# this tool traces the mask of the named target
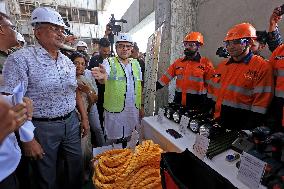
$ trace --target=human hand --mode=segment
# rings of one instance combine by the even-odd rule
[[[272,15],[270,16],[269,25],[270,23],[269,28],[269,32],[271,32],[275,31],[277,24],[282,18],[282,16],[278,16],[281,14],[281,7],[276,7],[273,11]]]
[[[83,138],[88,135],[90,128],[88,119],[82,119],[81,122],[81,134],[82,138]]]
[[[83,82],[82,83],[78,83],[78,89],[82,92],[88,94],[90,91],[91,90],[89,86]]]
[[[18,129],[15,117],[15,113],[14,112],[8,104],[2,100],[0,100],[0,145],[6,137],[11,133]]]
[[[20,103],[12,107],[12,111],[13,110],[15,114],[15,118],[17,129],[25,122],[28,120],[28,110],[27,105],[24,101],[23,103]]]
[[[104,66],[100,64],[99,67],[96,67],[92,68],[92,74],[95,78],[96,79],[102,84],[104,84],[107,78],[107,75],[106,70]]]
[[[32,160],[35,160],[42,159],[45,154],[40,144],[34,139],[32,141],[28,142],[23,142],[23,149],[24,155],[28,157]]]
[[[32,121],[30,120],[32,120],[33,110],[33,101],[30,99],[26,97],[24,97],[23,100],[26,104],[27,106],[27,112],[28,120]]]

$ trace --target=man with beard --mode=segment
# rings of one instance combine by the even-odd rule
[[[184,47],[184,52],[185,56],[176,60],[168,69],[165,73],[157,82],[156,86],[157,90],[165,86],[176,76],[176,86],[174,102],[195,110],[204,110],[209,108],[206,105],[206,100],[207,86],[206,81],[210,80],[210,76],[214,69],[212,64],[210,60],[206,57],[202,57],[199,53],[200,48],[204,43],[202,34],[198,32],[189,32],[184,39],[183,43]]]
[[[215,101],[215,109],[214,116],[220,123],[223,127],[236,130],[245,129],[251,129],[261,125],[264,116],[271,101],[273,95],[272,91],[273,79],[272,67],[261,57],[253,54],[250,49],[253,41],[257,37],[255,28],[250,23],[242,23],[237,25],[236,25],[229,30],[224,40],[226,48],[231,56],[232,57],[221,62],[216,69],[216,71],[209,84],[214,89],[213,98]]]
[[[32,157],[33,162],[35,180],[39,189],[56,188],[56,173],[57,167],[63,161],[57,161],[59,157],[64,157],[64,168],[66,168],[66,188],[81,188],[82,164],[82,158],[79,121],[75,108],[77,102],[78,109],[81,114],[81,132],[84,137],[89,129],[88,117],[85,111],[78,91],[76,91],[77,85],[75,67],[71,60],[64,55],[59,51],[63,44],[64,40],[64,32],[65,24],[60,14],[53,9],[48,7],[38,7],[32,12],[31,19],[31,23],[34,28],[34,32],[37,42],[35,46],[27,46],[17,51],[8,57],[4,65],[3,73],[4,77],[4,87],[6,93],[11,93],[16,85],[21,82],[24,84],[24,95],[32,99],[34,103],[34,111],[32,121],[35,127],[35,138],[30,142],[41,146],[43,152],[37,157],[33,157],[34,151],[33,146],[23,145],[24,151],[27,156]]]

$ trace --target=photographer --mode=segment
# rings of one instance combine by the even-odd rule
[[[111,14],[111,17],[109,22],[106,26],[106,30],[105,33],[104,38],[106,38],[110,41],[111,47],[110,45],[111,49],[110,56],[112,56],[112,58],[115,54],[113,49],[114,39],[114,35],[118,35],[119,32],[121,32],[121,27],[120,25],[116,25],[116,22],[125,23],[127,23],[127,21],[123,19],[117,20],[114,18],[114,14]]]

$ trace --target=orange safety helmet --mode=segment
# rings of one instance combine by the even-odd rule
[[[184,39],[184,42],[188,41],[189,42],[199,42],[202,46],[204,43],[203,35],[199,32],[191,32],[187,34]]]
[[[242,23],[234,26],[228,31],[226,36],[224,40],[225,41],[233,40],[237,39],[248,38],[257,38],[256,33],[256,29],[249,23]]]

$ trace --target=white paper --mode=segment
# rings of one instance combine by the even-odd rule
[[[162,123],[163,121],[165,110],[164,108],[159,108],[157,119],[158,122]]]
[[[208,138],[198,134],[196,136],[195,142],[193,146],[193,151],[196,156],[200,159],[203,160],[206,154],[209,144],[210,140]]]
[[[180,122],[180,132],[184,134],[186,133],[186,130],[188,126],[190,120],[191,119],[186,116],[182,115]]]
[[[31,121],[27,121],[20,127],[19,131],[20,139],[22,142],[27,142],[31,141],[34,137],[34,133],[33,132],[35,128],[32,122]],[[23,82],[21,82],[14,88],[12,97],[12,101],[13,105],[16,105],[23,102],[24,92],[24,86]]]
[[[16,105],[23,102],[24,92],[24,86],[22,82],[20,83],[14,88],[13,93],[12,99],[13,103],[13,105]]]
[[[251,189],[258,189],[260,185],[261,180],[263,175],[266,164],[266,163],[255,157],[245,152],[243,152],[243,154],[241,158],[241,162],[240,167],[238,171],[237,178]]]

